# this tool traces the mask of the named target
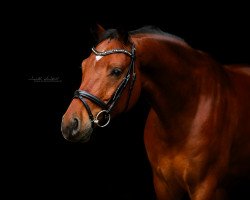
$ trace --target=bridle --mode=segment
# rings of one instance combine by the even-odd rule
[[[86,109],[90,119],[92,128],[93,128],[95,124],[100,127],[104,127],[108,125],[110,121],[110,113],[119,99],[122,93],[128,84],[129,81],[132,75],[132,81],[131,79],[129,90],[129,94],[125,108],[125,112],[127,110],[129,103],[134,84],[136,78],[135,67],[134,65],[135,61],[135,47],[133,43],[132,48],[130,53],[129,51],[122,49],[114,49],[101,52],[97,51],[93,46],[92,51],[93,53],[98,56],[106,56],[112,54],[122,53],[127,55],[131,57],[131,59],[129,67],[125,77],[123,79],[110,99],[107,103],[106,103],[97,97],[83,90],[76,90],[74,94],[74,98],[77,98],[81,100]],[[88,99],[97,105],[103,109],[94,117],[92,113],[90,108],[85,99]]]

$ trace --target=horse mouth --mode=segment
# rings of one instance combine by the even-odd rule
[[[91,139],[92,131],[93,130],[89,130],[87,133],[81,134],[83,135],[79,138],[81,139],[78,139],[78,142],[82,143],[86,143],[87,142]]]
[[[66,128],[65,131],[62,131],[62,134],[65,139],[71,142],[79,142],[84,143],[89,141],[91,137],[93,131],[92,127],[88,127],[90,128],[87,128],[83,130],[74,131],[70,131],[70,130]]]

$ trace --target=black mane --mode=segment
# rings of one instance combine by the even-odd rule
[[[127,31],[116,29],[109,29],[105,31],[105,32],[99,40],[98,43],[99,43],[107,39],[118,39],[123,42],[125,43],[129,41],[129,37],[130,35],[145,34],[156,34],[163,35],[183,41],[183,39],[179,37],[169,33],[162,31],[159,27],[153,26],[145,26],[138,29],[131,31],[125,32]]]
[[[129,35],[144,34],[148,34],[146,33],[151,34],[164,34],[166,33],[162,31],[159,27],[150,25],[148,26],[144,26],[140,28],[129,32],[131,34]]]
[[[150,26],[145,26],[135,30],[129,32],[130,35],[143,34],[154,34],[163,35],[183,41],[183,39],[175,35],[162,31],[159,27],[155,26],[148,25]]]

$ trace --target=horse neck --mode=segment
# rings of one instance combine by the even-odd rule
[[[206,54],[191,48],[184,42],[171,39],[156,39],[148,37],[143,38],[134,38],[134,41],[137,45],[137,58],[139,63],[139,69],[141,77],[142,87],[142,91],[144,91],[157,115],[166,127],[170,129],[179,125],[179,129],[184,129],[187,124],[190,124],[190,119],[193,119],[198,112],[209,112],[221,96],[222,87],[221,80],[226,80],[223,73],[223,68]]]

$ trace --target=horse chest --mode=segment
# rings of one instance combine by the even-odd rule
[[[155,167],[156,167],[156,172],[162,176],[166,179],[178,179],[183,181],[184,180],[187,173],[188,173],[190,164],[188,160],[182,157],[184,156],[180,155],[175,155],[174,157],[166,155],[166,156],[161,157]]]
[[[153,170],[156,175],[166,182],[170,184],[179,185],[183,188],[188,188],[190,183],[198,179],[206,169],[207,165],[204,165],[206,156],[205,155],[209,152],[201,152],[196,154],[196,156],[191,156],[189,151],[185,148],[179,149],[174,146],[170,147],[171,146],[166,146],[162,144],[158,141],[154,141],[154,139],[149,137],[149,138],[145,140],[145,143],[149,160],[151,164]],[[159,145],[151,145],[157,143]]]
[[[152,112],[148,119],[149,119],[144,132],[144,141],[148,156],[150,162],[154,172],[164,179],[173,181],[176,180],[183,183],[185,182],[186,178],[192,176],[193,172],[193,167],[192,166],[195,161],[187,155],[186,149],[180,146],[184,145],[168,143],[170,145],[167,145],[166,141],[159,137],[156,137],[157,133],[164,132],[164,130],[158,120],[154,112]]]

